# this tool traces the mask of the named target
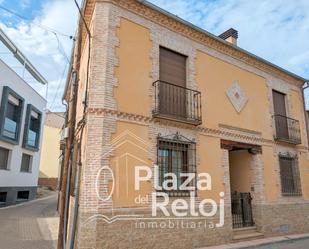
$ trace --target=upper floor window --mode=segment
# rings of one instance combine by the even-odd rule
[[[155,90],[155,108],[152,113],[157,117],[176,120],[197,125],[201,123],[201,93],[195,90],[187,88],[186,84],[187,78],[187,56],[178,53],[162,47],[160,47],[159,62],[159,80],[153,83]]]
[[[187,56],[181,54],[165,48],[161,47],[160,46],[159,63],[159,72],[160,80],[166,82],[182,87],[186,87],[186,80],[187,68],[186,66]]]
[[[178,53],[172,51],[162,47],[160,47],[160,58],[159,67],[160,81],[165,83],[160,84],[160,100],[159,107],[161,111],[167,114],[178,115],[176,116],[185,117],[186,115],[186,90],[185,92],[186,84],[186,63],[187,57]]]
[[[23,109],[24,99],[21,97],[11,89],[9,87],[5,86],[3,89],[2,99],[1,103],[0,116],[1,125],[0,129],[0,138],[3,140],[14,144],[18,144],[21,125],[22,115]]]
[[[26,123],[25,121],[24,137],[23,144],[24,148],[25,148],[33,150],[38,150],[40,137],[41,129],[41,125],[42,113],[29,103],[27,106]]]
[[[9,158],[9,150],[5,148],[0,147],[0,169],[5,170],[9,169],[8,168]]]
[[[300,173],[299,172],[298,163],[297,158],[289,155],[285,155],[281,154],[279,156],[280,171],[281,183],[282,195],[287,196],[297,196],[301,195]]]
[[[299,121],[294,119],[287,116],[286,103],[286,95],[277,91],[273,90],[274,117],[275,125],[276,130],[275,139],[294,144],[300,144],[301,142],[300,128]]]

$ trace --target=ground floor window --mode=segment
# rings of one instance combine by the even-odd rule
[[[292,156],[287,154],[280,154],[279,157],[280,170],[281,184],[282,195],[287,196],[299,196],[302,194],[301,191],[300,175],[299,173],[298,162],[297,157]]]
[[[3,203],[7,202],[6,201],[7,196],[7,192],[0,192],[0,204]]]
[[[28,200],[29,198],[29,191],[18,191],[17,194],[17,200]]]
[[[8,165],[9,151],[8,149],[0,147],[0,169],[6,170],[8,169]]]
[[[189,191],[181,188],[189,177],[182,173],[194,173],[194,175],[196,171],[195,154],[195,143],[184,137],[178,134],[173,135],[165,137],[158,136],[158,155],[157,162],[159,169],[159,176],[158,183],[159,181],[159,186],[163,186],[164,181],[169,182],[167,186],[174,189],[169,190],[163,189],[163,191],[168,192],[172,196],[189,196]],[[175,176],[177,180],[174,184],[169,181],[173,177],[168,174],[171,173]],[[195,178],[190,181],[188,186],[195,186]]]
[[[21,169],[20,171],[23,172],[31,172],[32,156],[24,153],[22,154]]]

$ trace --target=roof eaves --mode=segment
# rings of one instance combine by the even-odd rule
[[[27,71],[39,82],[45,85],[45,84],[49,83],[32,64],[27,58],[17,47],[3,31],[0,27],[0,39],[5,46],[9,49],[20,63],[23,64]]]

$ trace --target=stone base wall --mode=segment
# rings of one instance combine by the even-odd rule
[[[257,225],[258,229],[267,237],[271,236],[287,234],[308,233],[309,231],[309,203],[297,203],[293,204],[289,203],[290,204],[266,205],[261,205],[258,213],[255,213],[255,218]]]
[[[5,206],[13,205],[18,203],[31,200],[36,198],[37,190],[37,186],[33,186],[27,187],[0,187],[0,192],[5,192],[6,194],[6,201],[4,202],[0,202],[0,207]],[[29,191],[29,198],[27,199],[19,199],[17,198],[19,190],[20,191]]]
[[[221,228],[214,225],[219,221],[219,217],[209,218],[201,217],[198,219],[179,219],[181,220],[168,219],[162,216],[157,216],[157,219],[151,219],[150,212],[142,214],[149,219],[141,219],[117,220],[110,224],[106,222],[103,217],[95,214],[79,214],[79,222],[77,240],[74,248],[83,249],[89,248],[104,249],[118,249],[122,249],[126,248],[135,249],[150,249],[154,248],[163,249],[185,249],[202,247],[230,242],[232,238],[231,217],[226,217],[227,224]],[[120,215],[117,213],[113,213],[113,216]],[[111,216],[109,214],[105,216]]]
[[[41,186],[46,186],[52,188],[54,190],[56,190],[58,186],[58,178],[39,178],[38,181],[38,185]]]
[[[207,218],[202,217],[196,220],[178,220],[178,227],[174,225],[177,222],[173,221],[174,226],[169,224],[168,218],[161,216],[157,216],[163,219],[155,220],[151,219],[147,220],[143,219],[129,220],[116,220],[110,224],[106,222],[106,217],[114,217],[118,215],[138,214],[150,218],[150,212],[130,209],[130,212],[122,212],[104,213],[105,217],[94,213],[80,213],[75,248],[82,249],[90,248],[101,249],[107,249],[128,248],[133,249],[137,248],[148,249],[152,248],[165,249],[183,249],[196,248],[222,244],[231,243],[233,239],[233,233],[231,216],[227,213],[230,213],[230,208],[226,207],[225,223],[224,227],[214,227],[210,224],[216,224],[219,217]],[[300,203],[296,204],[285,204],[259,205],[253,207],[254,217],[258,230],[268,237],[287,234],[305,233],[309,232],[309,214],[309,203]],[[204,225],[199,227],[197,225],[199,222]],[[204,227],[205,221],[207,225]],[[194,227],[190,228],[191,224]]]

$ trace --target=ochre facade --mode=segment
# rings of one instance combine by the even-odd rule
[[[49,187],[56,190],[58,186],[59,166],[60,168],[59,161],[61,157],[60,145],[59,141],[61,140],[61,130],[64,123],[64,113],[57,113],[47,112],[44,127],[44,132],[42,144],[42,148],[40,164],[40,169],[38,183],[39,186],[44,186]]]
[[[252,214],[256,230],[263,236],[309,232],[309,225],[303,221],[309,218],[309,160],[308,145],[301,79],[236,49],[224,41],[218,41],[179,22],[137,1],[86,1],[85,16],[92,35],[91,42],[88,100],[84,138],[82,146],[82,169],[80,183],[78,222],[76,233],[75,248],[195,248],[233,241],[235,231],[232,220],[232,195],[234,191],[249,193],[252,197]],[[155,191],[153,179],[142,183],[139,191],[134,189],[134,170],[136,166],[147,166],[154,172],[154,166],[158,161],[158,138],[173,137],[177,134],[195,143],[195,163],[197,173],[208,173],[211,177],[212,190],[196,192],[196,204],[205,199],[213,199],[218,205],[223,199],[225,223],[222,227],[205,227],[176,229],[150,228],[139,228],[139,218],[132,219],[134,214],[151,219],[151,193]],[[177,120],[153,117],[156,94],[153,83],[160,79],[159,64],[159,50],[161,46],[186,56],[186,87],[200,92],[202,122],[198,126]],[[276,140],[276,124],[273,117],[275,113],[272,94],[273,90],[285,94],[287,116],[298,121],[300,133],[301,142],[296,144]],[[297,158],[297,167],[299,171],[301,194],[296,196],[287,196],[282,194],[279,158],[281,154]],[[88,48],[86,33],[81,41],[77,114],[77,122],[82,116],[87,66]],[[232,100],[228,97],[229,91],[234,91],[233,85],[240,89],[240,95],[236,93],[236,99],[244,98],[244,105],[237,111]],[[202,222],[206,220],[215,224],[219,222],[219,214],[212,217],[199,217]],[[108,222],[104,219],[118,216],[129,215],[130,219],[118,219]],[[136,201],[139,196],[149,197],[142,203]],[[158,217],[167,220],[160,211]],[[224,141],[228,141],[230,148],[224,145]],[[105,170],[108,165],[112,173]],[[72,207],[69,218],[72,219]],[[77,200],[72,196],[73,203]]]

